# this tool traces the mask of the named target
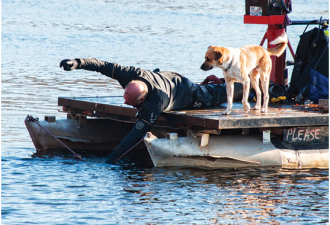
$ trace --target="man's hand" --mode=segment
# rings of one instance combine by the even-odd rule
[[[60,67],[63,67],[64,70],[69,71],[76,69],[79,65],[77,61],[78,60],[72,59],[74,60],[67,59],[65,59],[60,62]]]
[[[117,152],[118,151],[113,151],[107,158],[105,161],[105,163],[110,164],[115,164],[118,159],[123,155]]]

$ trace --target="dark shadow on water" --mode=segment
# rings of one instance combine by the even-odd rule
[[[54,149],[48,150],[41,152],[36,152],[30,156],[33,158],[48,159],[55,159],[59,157],[65,159],[70,159],[78,161],[84,161],[86,160],[91,161],[95,160],[97,162],[103,162],[110,153],[98,151],[86,150],[75,150],[75,154],[76,153],[82,156],[82,160],[78,159],[74,159],[74,155],[67,149],[60,148],[58,149]],[[149,168],[153,167],[153,165],[149,155],[145,152],[141,151],[137,152],[131,151],[116,163],[117,165],[121,165],[145,168]]]

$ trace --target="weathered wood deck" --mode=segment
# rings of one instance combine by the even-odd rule
[[[242,128],[269,128],[284,127],[307,126],[329,126],[329,114],[318,108],[317,104],[305,105],[301,105],[290,103],[274,103],[270,104],[266,115],[252,109],[249,113],[243,113],[242,103],[235,103],[233,109],[232,114],[228,115],[222,115],[222,111],[226,109],[226,103],[216,108],[212,108],[203,110],[187,110],[166,112],[161,115],[154,125],[173,127],[191,127],[203,129],[214,130]],[[134,122],[137,109],[131,107],[123,104],[124,100],[121,96],[110,96],[106,97],[58,97],[58,105],[63,107],[63,112],[75,115],[83,115],[92,117],[105,118]],[[255,103],[251,103],[251,109]]]

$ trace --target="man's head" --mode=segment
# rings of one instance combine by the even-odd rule
[[[134,107],[136,107],[145,101],[145,98],[148,93],[148,88],[146,84],[144,82],[140,81],[132,81],[126,85],[124,93],[125,104],[130,105]]]

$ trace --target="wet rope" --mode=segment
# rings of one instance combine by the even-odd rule
[[[35,118],[32,116],[27,115],[27,118],[25,118],[29,121],[34,122],[47,133],[57,140],[60,143],[72,153],[73,153],[75,159],[78,159],[82,160],[82,156],[76,153],[60,140],[56,137],[49,131],[45,128],[39,123],[38,124],[39,118],[37,117]]]

